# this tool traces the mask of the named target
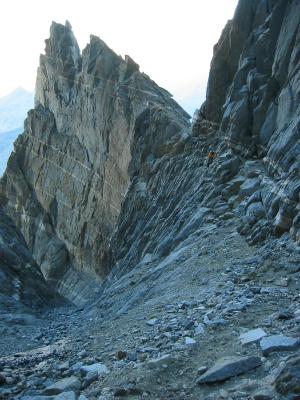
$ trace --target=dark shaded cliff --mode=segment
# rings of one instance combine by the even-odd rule
[[[47,305],[52,306],[56,304],[62,303],[62,299],[53,292],[47,285],[39,269],[30,252],[22,235],[17,229],[9,217],[0,209],[0,300],[1,320],[6,320],[5,318],[12,313],[17,313],[26,310],[37,310]]]

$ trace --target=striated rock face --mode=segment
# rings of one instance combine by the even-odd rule
[[[29,112],[24,132],[15,144],[15,151],[9,161],[6,173],[1,182],[1,203],[22,231],[27,242],[46,279],[63,294],[78,304],[91,295],[96,287],[91,282],[105,276],[108,268],[106,256],[111,236],[116,226],[122,203],[130,182],[128,167],[131,159],[131,145],[137,127],[147,122],[149,110],[156,110],[153,126],[153,137],[160,155],[189,128],[189,116],[172,99],[170,94],[159,87],[144,74],[139,71],[139,66],[127,55],[124,60],[113,52],[102,40],[93,36],[81,55],[69,22],[65,26],[52,23],[50,37],[46,42],[46,54],[41,56],[36,86],[35,108]],[[162,117],[160,109],[165,110]],[[162,131],[167,125],[169,130]]]
[[[42,307],[46,305],[52,305],[56,302],[62,299],[55,295],[47,285],[39,269],[30,252],[22,235],[17,229],[9,217],[0,209],[0,306],[1,314],[4,319],[4,313],[17,312],[26,308],[30,309]]]
[[[300,225],[299,202],[300,176],[299,172],[300,94],[300,33],[299,29],[300,13],[299,1],[273,1],[257,0],[252,2],[240,0],[233,20],[228,22],[215,49],[207,91],[207,100],[195,115],[191,135],[174,144],[173,149],[165,149],[163,156],[155,154],[155,143],[152,138],[152,119],[155,113],[149,112],[149,124],[142,123],[136,131],[132,149],[133,158],[131,164],[132,182],[123,206],[118,227],[112,241],[112,263],[118,266],[113,272],[119,277],[134,265],[143,265],[167,256],[178,255],[183,248],[192,244],[196,237],[204,233],[216,219],[227,220],[237,216],[240,234],[245,235],[250,244],[260,243],[272,235],[281,235],[287,231],[299,242]]]
[[[210,73],[206,102],[198,113],[193,129],[194,134],[206,134],[202,127],[207,125],[208,120],[219,124],[219,129],[224,141],[232,151],[240,157],[241,165],[245,165],[245,160],[255,160],[256,172],[249,172],[252,181],[248,180],[242,192],[245,201],[240,204],[239,214],[242,218],[241,232],[247,234],[250,241],[263,239],[270,233],[278,235],[288,231],[299,243],[299,190],[300,186],[299,171],[299,157],[300,111],[299,107],[300,85],[300,32],[299,28],[300,14],[300,3],[296,0],[287,1],[283,0],[272,1],[262,0],[249,1],[240,0],[233,20],[228,23],[215,50]]]
[[[163,110],[146,110],[147,117],[146,123],[143,115],[136,128],[132,154],[134,155],[130,166],[132,181],[122,208],[118,226],[111,245],[112,263],[118,265],[121,274],[127,269],[140,262],[147,262],[166,257],[173,251],[177,251],[189,241],[193,241],[193,234],[199,235],[200,228],[214,219],[215,214],[212,209],[218,201],[215,197],[214,165],[208,170],[206,157],[210,149],[217,146],[219,139],[217,133],[208,137],[193,137],[189,135],[174,143],[172,147],[164,147],[155,142],[154,135],[154,122],[158,117],[157,113],[162,114],[159,118],[163,123],[161,130],[167,132],[174,129]],[[162,156],[158,151],[164,151]]]

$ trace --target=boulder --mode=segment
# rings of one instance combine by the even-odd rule
[[[65,392],[76,391],[80,389],[81,385],[80,381],[74,376],[70,376],[72,377],[68,377],[56,382],[45,389],[44,392],[45,395],[57,395],[63,392]]]
[[[233,356],[219,359],[216,364],[200,377],[197,381],[198,384],[221,382],[233,377],[250,371],[260,366],[261,366],[261,360],[258,356],[242,357]]]
[[[271,336],[263,337],[260,342],[260,345],[263,355],[267,355],[273,352],[280,351],[290,351],[294,350],[300,346],[300,342],[299,339],[294,338],[285,336],[283,335],[275,335]]]
[[[244,345],[245,345],[253,343],[260,341],[263,337],[267,335],[266,333],[263,329],[259,328],[258,328],[246,332],[242,334],[241,334],[239,338],[243,346]]]

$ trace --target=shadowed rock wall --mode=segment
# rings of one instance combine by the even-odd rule
[[[26,310],[38,309],[47,305],[62,304],[62,299],[53,292],[47,285],[39,269],[30,252],[22,235],[17,229],[10,218],[0,209],[0,307],[2,319],[11,312],[15,313]]]

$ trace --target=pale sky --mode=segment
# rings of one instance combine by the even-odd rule
[[[227,20],[232,17],[238,0],[80,0],[3,0],[1,5],[0,22],[0,45],[1,53],[0,76],[0,98],[20,86],[32,91],[34,90],[36,72],[40,53],[44,52],[44,41],[49,35],[49,28],[52,20],[63,23],[67,18],[70,22],[81,49],[88,43],[90,33],[99,36],[118,54],[123,55],[128,54],[140,65],[140,69],[151,77],[158,84],[171,92],[176,100],[190,110],[195,105],[199,107],[204,98],[209,68],[213,49]]]

